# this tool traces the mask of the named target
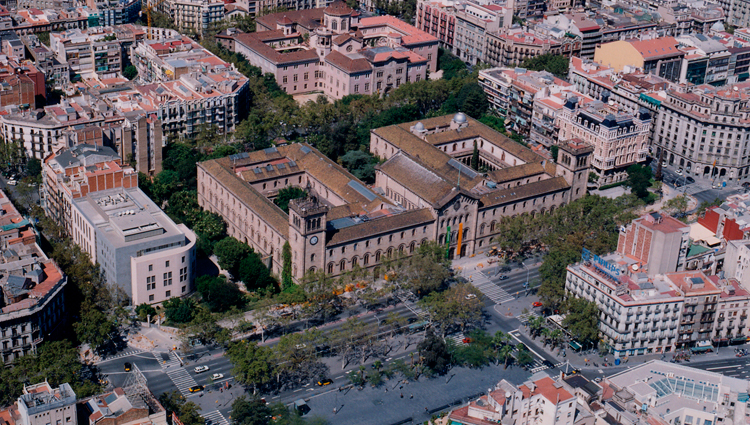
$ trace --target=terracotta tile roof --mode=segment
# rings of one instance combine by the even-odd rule
[[[675,56],[684,55],[684,52],[680,51],[678,48],[679,43],[672,37],[663,37],[649,40],[627,40],[628,43],[635,48],[644,59],[648,60],[666,56]]]
[[[367,59],[361,58],[353,59],[337,51],[332,51],[326,56],[325,61],[338,68],[348,73],[358,73],[371,71],[372,67]]]
[[[282,18],[285,17],[298,25],[303,27],[309,31],[313,30],[319,26],[320,26],[323,19],[323,8],[316,8],[314,9],[292,10],[256,17],[256,21],[259,25],[258,31],[262,33],[265,28],[275,30],[277,21]]]
[[[264,31],[260,32],[239,34],[234,37],[235,42],[244,45],[245,47],[277,65],[286,63],[305,62],[319,61],[318,53],[313,49],[290,52],[280,53],[273,48],[262,41],[268,39],[276,35],[277,31]]]
[[[399,230],[427,224],[433,222],[435,219],[429,209],[410,210],[399,214],[389,215],[337,230],[328,232],[326,246],[329,247],[366,237],[371,237],[379,234],[390,233]]]
[[[335,1],[328,6],[324,9],[324,13],[329,15],[336,16],[344,16],[353,14],[354,10],[341,1]]]
[[[544,378],[533,382],[536,387],[533,392],[525,385],[519,386],[519,390],[523,391],[524,398],[528,398],[531,396],[540,394],[554,405],[574,398],[575,397],[563,388],[555,388],[555,381],[548,377]]]
[[[370,27],[388,26],[393,31],[403,34],[402,39],[403,46],[404,45],[430,43],[437,43],[439,39],[392,16],[385,15],[385,16],[368,17],[360,19],[359,29]]]
[[[289,222],[288,215],[276,205],[231,171],[231,161],[227,158],[222,158],[198,163],[197,166],[213,177],[232,194],[245,204],[247,208],[256,211],[260,217],[264,220],[285,238],[288,238],[289,228]]]
[[[413,192],[419,197],[428,201],[435,207],[439,207],[438,202],[454,192],[455,185],[450,183],[434,171],[430,169],[423,163],[419,159],[411,157],[403,151],[395,155],[379,166],[379,169],[391,178]]]
[[[546,172],[545,168],[541,162],[533,162],[512,167],[508,167],[488,172],[488,175],[492,181],[501,184],[505,182],[527,177],[535,177]]]
[[[540,194],[549,194],[561,191],[568,190],[570,187],[564,177],[559,176],[514,187],[507,189],[496,190],[481,197],[482,207],[496,205],[500,205],[510,202],[514,202],[521,199],[534,197]]]

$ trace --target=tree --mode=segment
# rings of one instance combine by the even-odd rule
[[[231,417],[232,419],[232,425],[266,425],[272,423],[269,419],[272,415],[271,409],[267,406],[265,402],[258,397],[253,397],[248,400],[245,396],[241,396],[232,403]]]
[[[272,381],[274,372],[274,355],[272,349],[266,346],[260,346],[256,343],[245,340],[230,343],[227,354],[234,367],[233,373],[237,381],[253,388],[253,395],[257,392],[258,388],[262,388]]]
[[[194,311],[194,318],[183,331],[183,335],[186,337],[188,343],[192,343],[192,341],[199,341],[202,345],[219,344],[225,344],[230,340],[231,336],[230,330],[222,327],[217,324],[216,320],[206,308],[199,308]]]
[[[553,160],[553,161],[557,162],[557,160],[559,152],[559,146],[555,145],[552,145],[550,148],[550,153]]]
[[[183,425],[204,425],[204,418],[198,413],[201,409],[201,407],[191,401],[186,401],[184,397],[177,390],[171,390],[173,391],[163,393],[159,397],[159,401],[166,411],[168,420],[170,424],[173,411]]]
[[[289,202],[292,200],[306,197],[308,192],[298,187],[292,186],[288,186],[279,190],[276,198],[274,199],[274,203],[285,212],[288,213],[289,211]]]
[[[436,374],[443,375],[449,370],[451,363],[451,357],[444,340],[433,332],[432,328],[428,328],[423,341],[419,343],[418,347],[419,353],[423,361],[424,366]]]
[[[218,214],[207,211],[202,211],[199,215],[199,217],[195,224],[193,229],[198,237],[198,248],[207,255],[211,255],[213,252],[214,245],[221,239],[226,236],[226,224]]]
[[[569,63],[569,59],[564,56],[549,53],[526,59],[521,65],[522,68],[535,71],[547,71],[562,79],[567,79]]]
[[[532,337],[536,337],[540,335],[545,328],[544,326],[545,322],[544,318],[540,316],[532,316],[528,321],[528,326]]]
[[[135,311],[140,321],[145,322],[149,316],[152,317],[156,316],[157,313],[154,307],[146,303],[142,303],[135,308]]]
[[[339,158],[339,163],[356,177],[366,182],[370,183],[374,183],[376,158],[368,151],[356,150],[352,150]]]
[[[719,206],[723,203],[723,199],[717,198],[715,200],[711,202],[705,201],[702,202],[699,207],[697,211],[697,214],[702,217],[708,209],[712,207]]]
[[[450,276],[449,261],[445,259],[445,250],[435,242],[429,242],[420,245],[410,257],[398,256],[389,260],[384,263],[385,268],[395,272],[395,284],[399,285],[404,289],[410,290],[419,296],[423,296],[442,287],[445,282]]]
[[[517,351],[515,358],[517,363],[523,367],[526,367],[532,364],[534,360],[527,348],[524,344],[519,343],[516,347]]]
[[[111,334],[116,328],[114,320],[102,311],[89,299],[82,304],[80,321],[73,324],[75,330],[78,338],[82,342],[89,344],[92,349],[97,351],[111,340]]]
[[[568,298],[567,302],[568,313],[563,321],[563,324],[577,341],[584,345],[597,341],[599,333],[599,320],[600,312],[596,303],[579,298]]]
[[[226,280],[222,275],[216,277],[204,275],[196,279],[196,288],[201,295],[203,300],[212,312],[223,312],[228,310],[232,307],[240,307],[244,306],[245,302],[243,295],[235,284]]]
[[[489,104],[486,94],[482,88],[478,83],[470,83],[464,85],[458,94],[456,101],[459,106],[459,109],[472,118],[479,119],[487,111]]]
[[[292,272],[292,252],[291,247],[288,241],[285,242],[282,248],[282,290],[285,290],[293,285]]]
[[[132,80],[136,78],[138,74],[136,67],[131,64],[131,65],[126,66],[124,70],[123,71],[123,76],[129,80]]]
[[[325,320],[335,316],[341,311],[342,306],[336,293],[338,288],[337,282],[321,270],[314,272],[308,272],[301,281],[299,285],[306,297],[307,301],[304,306],[302,312],[307,318],[313,318]]]
[[[650,182],[652,175],[651,168],[640,164],[632,164],[627,170],[628,177],[627,184],[632,190],[635,195],[640,199],[646,199],[649,195],[648,189],[651,183]]]
[[[473,144],[473,151],[471,161],[471,166],[474,170],[479,171],[479,153],[476,139]]]
[[[227,270],[234,275],[236,274],[242,259],[246,258],[251,251],[251,248],[246,244],[232,237],[228,236],[215,244],[213,251],[214,255],[217,257],[219,265],[222,269]]]
[[[167,320],[174,323],[188,323],[193,319],[196,307],[194,299],[188,298],[182,299],[177,297],[173,297],[165,301],[164,301],[162,305],[164,309]]]
[[[33,178],[37,178],[41,176],[42,168],[40,159],[34,158],[29,158],[26,164],[26,168],[27,174]]]
[[[459,283],[442,292],[433,292],[419,302],[430,314],[430,318],[433,325],[440,331],[443,337],[450,331],[458,328],[463,331],[468,327],[481,323],[482,317],[482,311],[481,292],[472,285],[464,283]]]
[[[260,258],[255,252],[250,252],[240,263],[238,274],[239,277],[249,291],[264,291],[270,293],[275,292],[275,287],[276,283],[269,271]]]
[[[689,200],[687,196],[683,194],[669,200],[663,206],[672,214],[683,214],[687,211],[689,204]]]

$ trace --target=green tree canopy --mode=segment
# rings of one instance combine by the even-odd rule
[[[343,166],[356,177],[366,182],[370,183],[374,182],[376,158],[368,152],[360,150],[353,150],[340,157],[339,162]]]
[[[447,373],[451,364],[451,358],[445,341],[434,333],[431,328],[428,328],[423,341],[419,343],[418,347],[419,353],[423,361],[424,366],[436,373],[440,375]]]
[[[241,242],[233,237],[228,236],[216,243],[213,251],[218,259],[219,266],[235,275],[243,258],[247,257],[252,250],[247,244]]]
[[[270,407],[262,400],[258,397],[252,397],[249,399],[244,396],[241,396],[233,401],[231,411],[232,425],[266,425],[272,422],[268,419],[273,415]]]
[[[567,307],[568,313],[563,322],[563,324],[578,342],[585,345],[597,341],[599,333],[599,322],[600,312],[596,303],[579,298],[569,298],[567,301]]]
[[[272,293],[275,292],[276,282],[271,275],[269,270],[264,264],[256,252],[250,252],[240,263],[238,274],[239,279],[244,283],[248,291],[263,291]]]
[[[131,64],[131,65],[126,66],[124,70],[123,71],[123,76],[129,80],[131,80],[135,79],[138,73],[136,67]]]
[[[162,305],[165,311],[165,315],[168,320],[174,323],[188,323],[193,319],[196,308],[195,300],[188,298],[183,299],[176,297],[172,297],[164,302]]]
[[[242,293],[234,283],[227,281],[225,277],[221,275],[216,277],[204,275],[195,280],[197,291],[200,293],[203,300],[212,312],[223,312],[228,310],[232,307],[244,307],[245,301]]]
[[[145,322],[148,318],[150,316],[153,318],[157,313],[154,307],[146,303],[142,303],[135,308],[135,311],[137,315],[139,320]]]
[[[569,60],[567,57],[560,55],[555,55],[549,53],[526,59],[521,65],[522,68],[535,71],[547,71],[562,79],[567,79],[569,64]]]
[[[289,211],[289,202],[294,199],[302,198],[307,196],[307,192],[299,187],[293,186],[288,186],[279,190],[276,198],[274,199],[274,203],[285,212],[288,213]]]
[[[651,167],[638,164],[632,164],[627,170],[628,177],[627,184],[635,195],[640,199],[646,199],[649,195],[648,189],[651,185],[650,181],[652,177],[652,172]]]

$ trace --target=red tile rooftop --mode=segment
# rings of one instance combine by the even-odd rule
[[[561,402],[566,401],[574,397],[566,390],[562,388],[557,388],[554,386],[555,382],[549,377],[545,377],[545,378],[535,381],[536,388],[533,392],[525,385],[518,386],[525,398],[529,398],[530,396],[540,394],[543,396],[554,405],[556,405]]]

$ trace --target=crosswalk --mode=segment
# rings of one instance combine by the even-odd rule
[[[401,297],[400,299],[406,308],[408,309],[420,319],[427,319],[428,313],[421,308],[417,303],[413,302],[406,297]]]
[[[497,304],[501,304],[515,299],[514,297],[489,279],[483,272],[473,273],[470,279],[473,285],[492,301]]]
[[[216,410],[203,414],[202,415],[206,425],[229,425],[228,420],[222,415],[220,411]]]
[[[538,364],[536,367],[531,368],[531,374],[536,373],[550,368],[548,366],[542,364],[539,364],[539,361],[535,359],[535,364]],[[564,362],[560,362],[556,364],[553,367],[558,368],[564,365],[566,363]]]
[[[530,313],[523,313],[518,315],[517,318],[521,323],[524,323],[528,321],[533,317],[539,316],[538,314],[533,312],[528,312]]]
[[[452,340],[456,345],[460,345],[463,343],[463,339],[465,338],[464,334],[461,332],[459,332],[445,337],[447,343],[447,340]]]
[[[178,357],[174,352],[164,353],[159,353],[153,352],[154,356],[159,362],[162,368],[183,396],[187,397],[191,394],[189,390],[192,387],[197,385],[197,383],[193,377],[184,369]]]
[[[130,349],[125,351],[124,351],[111,356],[107,356],[107,357],[101,359],[99,362],[103,361],[107,361],[115,359],[129,356],[141,353],[145,350],[137,349]]]

